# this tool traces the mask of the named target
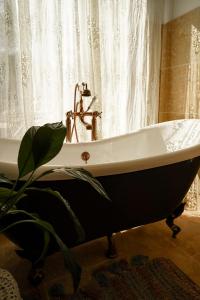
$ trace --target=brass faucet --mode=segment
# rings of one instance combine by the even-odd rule
[[[66,141],[71,143],[73,134],[75,131],[76,141],[79,142],[77,129],[76,124],[76,119],[78,116],[80,120],[87,130],[91,130],[91,139],[92,141],[97,140],[97,117],[101,117],[101,112],[95,111],[89,111],[93,104],[96,99],[96,97],[94,96],[86,110],[84,112],[83,101],[83,97],[88,97],[92,96],[90,91],[87,87],[87,83],[83,82],[80,86],[78,83],[75,85],[74,94],[74,111],[68,111],[66,114],[66,128],[67,126]],[[85,116],[90,116],[92,119],[91,124],[85,121]],[[80,100],[77,103],[77,91],[79,91]],[[73,126],[71,126],[71,118],[73,121]]]

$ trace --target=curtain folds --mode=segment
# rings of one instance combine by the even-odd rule
[[[162,1],[157,0],[36,0],[0,0],[0,137],[20,138],[30,126],[65,120],[65,112],[73,108],[73,101],[74,87],[77,82],[87,82],[93,94],[97,95],[97,100],[93,108],[102,112],[102,118],[99,122],[99,137],[105,137],[117,135],[157,122],[160,57],[160,41],[162,14]],[[84,130],[80,129],[83,139],[89,139]]]

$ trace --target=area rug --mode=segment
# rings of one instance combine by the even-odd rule
[[[130,263],[124,260],[118,261],[96,270],[93,275],[93,278],[89,284],[83,288],[82,288],[74,295],[69,297],[70,300],[135,300],[133,299],[142,300],[187,300],[200,299],[200,287],[196,284],[169,259],[161,257],[150,260],[145,256],[135,256]]]

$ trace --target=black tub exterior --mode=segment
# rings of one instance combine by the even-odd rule
[[[200,166],[200,156],[193,159],[173,164],[140,171],[130,173],[98,177],[111,199],[111,203],[102,197],[87,183],[78,180],[54,181],[41,181],[37,182],[37,187],[49,187],[60,192],[69,202],[73,210],[79,219],[85,231],[85,242],[120,231],[167,218],[179,206],[191,185]],[[36,192],[32,192],[29,196],[28,202],[25,198],[19,203],[19,208],[28,210],[39,214],[41,218],[51,222],[58,234],[66,244],[70,247],[77,245],[77,239],[73,224],[62,204],[54,198],[48,197],[43,197]],[[32,225],[27,224],[24,231],[24,225],[19,225],[10,232],[11,239],[17,244],[27,251],[32,253],[33,260],[41,253],[43,237],[39,230]],[[55,245],[52,241],[49,251],[49,253],[56,251]]]

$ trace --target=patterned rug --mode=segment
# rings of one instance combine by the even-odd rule
[[[121,260],[113,263],[94,272],[93,277],[94,277],[86,287],[80,289],[75,295],[66,299],[75,300],[135,300],[133,299],[142,300],[185,300],[200,299],[200,287],[198,286],[169,259],[161,257],[150,260],[145,256],[137,256],[132,259],[131,264],[124,260]]]

